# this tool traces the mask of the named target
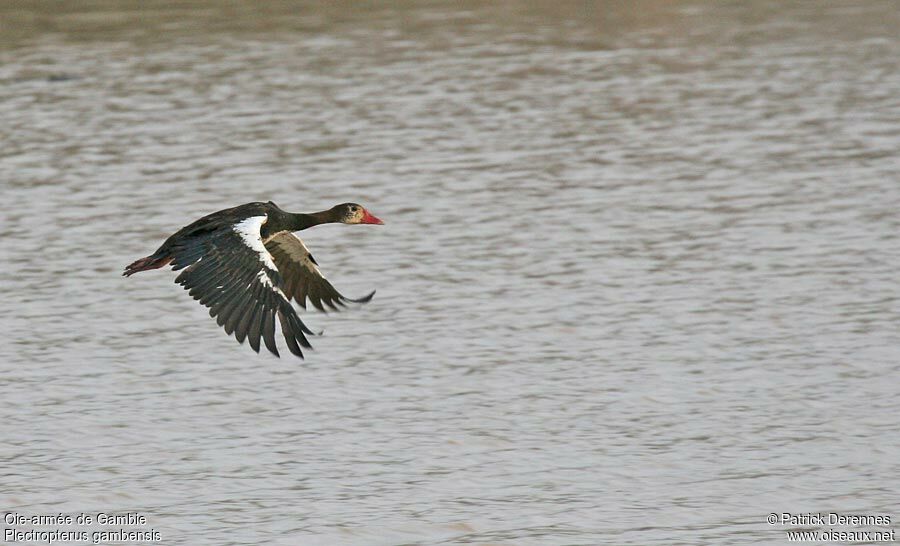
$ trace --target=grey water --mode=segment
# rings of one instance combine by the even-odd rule
[[[22,514],[139,513],[159,535],[154,544],[403,545],[782,544],[791,525],[766,523],[767,513],[885,514],[900,519],[900,290],[897,280],[900,263],[900,13],[895,2],[523,2],[245,3],[101,1],[87,3],[0,3],[0,287],[0,441],[0,512]],[[386,221],[384,226],[321,226],[302,234],[327,277],[349,297],[378,289],[372,303],[339,314],[303,313],[311,328],[324,331],[305,360],[256,354],[226,336],[164,269],[121,278],[124,265],[153,251],[170,233],[204,214],[246,202],[271,199],[289,211],[312,211],[355,200]]]

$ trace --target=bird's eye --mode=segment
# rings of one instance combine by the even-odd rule
[[[359,209],[359,207],[355,206],[351,206],[350,208],[351,212],[357,212]]]

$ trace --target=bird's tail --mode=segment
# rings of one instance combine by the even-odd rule
[[[139,259],[135,261],[126,267],[123,276],[130,276],[135,273],[148,270],[157,269],[165,266],[172,261],[170,256],[159,256],[155,254],[150,256]]]

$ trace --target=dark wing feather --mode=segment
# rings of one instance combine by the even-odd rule
[[[338,310],[338,306],[344,306],[346,302],[365,303],[372,299],[374,291],[362,298],[353,299],[342,296],[323,275],[304,243],[291,232],[281,232],[265,241],[265,245],[284,279],[284,293],[305,308],[307,298],[317,310],[326,311],[326,306],[333,310]]]
[[[265,220],[265,216],[255,216],[233,226],[226,226],[193,234],[173,243],[171,252],[173,269],[182,269],[175,282],[182,285],[194,299],[210,309],[210,314],[225,331],[242,343],[247,339],[253,351],[260,351],[260,338],[270,352],[279,357],[275,339],[276,315],[287,344],[292,353],[303,358],[301,347],[310,348],[306,335],[314,335],[302,322],[285,294],[283,277],[262,242],[259,231]]]

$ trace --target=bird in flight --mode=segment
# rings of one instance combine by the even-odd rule
[[[302,347],[311,348],[305,334],[315,335],[300,319],[290,301],[294,300],[305,309],[307,300],[320,311],[335,310],[349,303],[367,303],[375,292],[358,299],[348,298],[339,293],[323,275],[306,245],[292,233],[325,223],[364,224],[384,224],[359,204],[345,203],[317,213],[288,213],[271,201],[249,203],[210,214],[188,225],[169,237],[155,253],[135,261],[124,269],[124,276],[171,265],[174,271],[182,270],[175,281],[186,289],[192,297],[208,308],[210,316],[241,344],[246,339],[255,352],[260,352],[260,338],[270,352],[279,357],[275,339],[276,316],[287,346],[291,353],[303,359]]]

